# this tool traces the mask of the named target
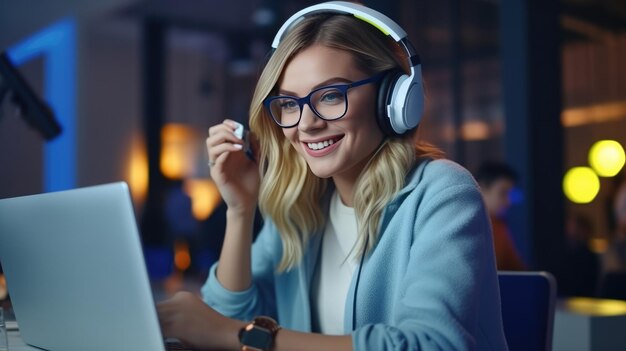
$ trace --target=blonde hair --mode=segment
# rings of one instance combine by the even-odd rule
[[[290,269],[300,263],[304,253],[304,248],[311,235],[324,227],[326,222],[322,201],[328,185],[328,180],[319,178],[310,171],[307,164],[286,139],[280,127],[276,125],[263,107],[263,100],[276,89],[283,70],[291,58],[304,49],[316,44],[347,51],[352,54],[358,68],[365,73],[376,73],[394,69],[406,70],[406,59],[397,44],[370,25],[351,16],[322,14],[306,18],[293,28],[282,41],[268,62],[259,79],[250,107],[250,129],[260,138],[260,165],[262,176],[259,199],[259,206],[263,215],[271,219],[279,232],[283,245],[283,254],[278,270],[282,271]],[[416,129],[402,136],[386,138],[368,162],[356,183],[353,201],[357,218],[359,235],[355,249],[371,251],[377,240],[380,219],[386,205],[404,185],[407,174],[413,167],[417,158],[438,158],[443,155],[434,147],[424,143],[416,143]]]

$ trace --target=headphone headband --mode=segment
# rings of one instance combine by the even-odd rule
[[[397,43],[407,37],[406,32],[397,24],[387,16],[370,8],[357,4],[344,1],[331,1],[308,7],[299,11],[290,17],[281,27],[277,33],[272,43],[272,48],[276,49],[286,33],[296,24],[308,15],[324,12],[333,12],[341,14],[350,14],[361,20],[366,22],[377,28],[385,34],[391,36]]]

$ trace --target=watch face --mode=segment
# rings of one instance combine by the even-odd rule
[[[272,336],[269,330],[257,327],[245,331],[242,335],[240,340],[241,344],[247,346],[262,350],[267,350],[270,348],[272,341]]]

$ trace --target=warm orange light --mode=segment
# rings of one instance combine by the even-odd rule
[[[160,161],[161,172],[167,177],[173,179],[181,179],[190,175],[193,173],[197,150],[195,146],[196,134],[192,128],[181,124],[166,124],[161,130],[162,147]]]
[[[174,245],[174,261],[176,268],[180,271],[185,271],[190,267],[191,263],[191,259],[188,244],[183,241],[177,241]]]
[[[605,238],[597,237],[593,237],[595,238],[591,238],[588,244],[591,251],[597,254],[602,254],[606,252],[608,248],[608,240]]]
[[[130,151],[130,155],[127,174],[127,180],[135,205],[141,204],[145,199],[148,186],[148,166],[147,155],[144,142],[141,137],[135,137],[131,144]]]
[[[563,126],[568,127],[574,127],[589,124],[605,122],[619,120],[626,117],[626,102],[613,102],[609,103],[597,104],[589,106],[574,108],[570,108],[563,111],[561,115],[561,121]]]
[[[480,121],[468,121],[462,124],[461,131],[461,135],[464,140],[471,141],[476,141],[488,139],[490,133],[488,124],[484,122]]]
[[[217,187],[213,181],[209,179],[187,179],[184,183],[184,190],[192,198],[192,210],[194,217],[198,220],[204,220],[209,217],[221,202],[221,197]]]

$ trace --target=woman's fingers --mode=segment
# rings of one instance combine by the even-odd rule
[[[217,160],[223,153],[242,150],[244,141],[236,136],[234,133],[236,126],[236,122],[229,120],[225,120],[224,122],[209,128],[209,137],[207,137],[206,142],[207,150],[209,158],[209,165],[214,166]]]
[[[156,304],[157,314],[158,314],[160,323],[163,329],[172,332],[176,332],[176,327],[185,327],[188,323],[186,318],[193,315],[190,311],[195,309],[194,306],[198,304],[197,299],[192,293],[186,292],[177,292],[173,297],[169,299]]]
[[[229,153],[233,152],[242,151],[242,145],[240,144],[223,143],[210,149],[208,154],[210,166],[213,167],[224,162],[228,156]]]
[[[220,134],[220,133],[225,132],[230,135],[235,136],[235,131],[239,125],[239,123],[227,119],[222,122],[223,123],[217,124],[209,128],[208,133],[209,137]],[[240,140],[239,138],[235,137],[236,139]]]
[[[223,143],[235,143],[242,144],[243,140],[236,137],[232,131],[228,130],[221,129],[213,132],[209,135],[206,140],[206,144],[208,148],[216,146]]]

